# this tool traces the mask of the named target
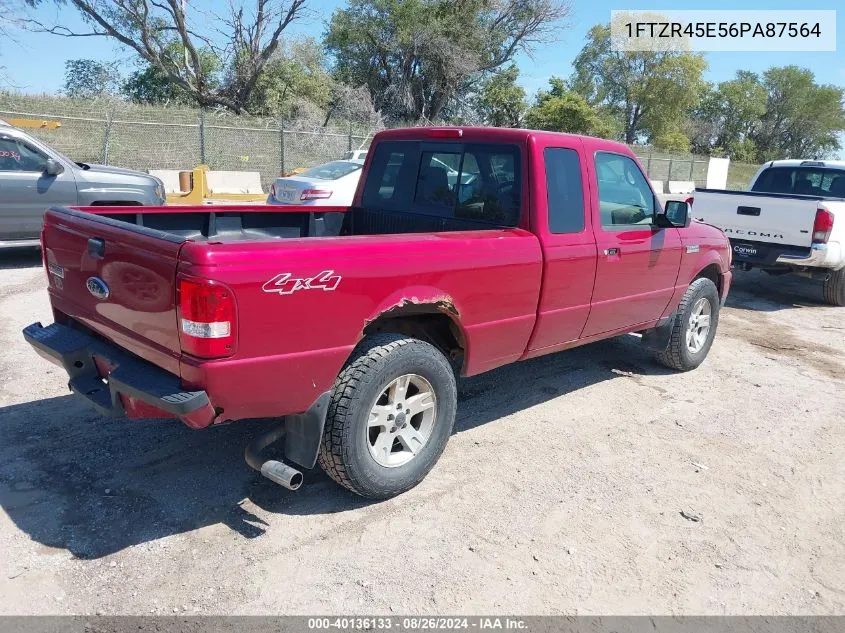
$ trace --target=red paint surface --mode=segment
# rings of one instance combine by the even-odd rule
[[[402,302],[435,305],[455,322],[465,343],[464,374],[476,374],[507,363],[653,325],[676,308],[689,282],[708,265],[715,264],[720,273],[723,296],[730,285],[728,241],[718,229],[696,223],[685,229],[641,229],[606,233],[600,228],[593,156],[599,150],[634,156],[624,144],[578,136],[516,130],[464,128],[462,142],[518,143],[522,148],[524,180],[520,228],[420,234],[333,237],[210,243],[190,240],[177,244],[58,212],[47,212],[44,233],[46,260],[66,269],[62,288],[51,282],[50,297],[58,316],[69,315],[116,344],[182,378],[185,388],[206,389],[213,406],[223,411],[216,422],[302,412],[329,388],[369,322]],[[237,308],[237,352],[225,359],[206,361],[192,357],[180,350],[176,310],[176,274],[221,282],[233,290]],[[585,229],[577,234],[549,233],[543,151],[547,147],[573,148],[580,153],[585,195]],[[343,207],[219,206],[143,208],[143,213],[248,211],[260,213],[344,211]],[[91,275],[105,279],[114,295],[106,302],[93,299],[84,284]],[[374,139],[418,139],[427,135],[423,129],[383,131]],[[89,237],[106,239],[106,257],[95,261],[86,252]],[[285,293],[264,291],[267,282],[285,275],[302,282],[287,284]],[[90,213],[138,213],[139,208],[86,208]],[[212,422],[206,410],[185,423],[197,428]],[[602,255],[606,248],[619,249],[617,258]],[[686,253],[686,245],[699,245],[698,253]],[[366,182],[368,162],[360,183]],[[360,204],[361,185],[354,204]]]

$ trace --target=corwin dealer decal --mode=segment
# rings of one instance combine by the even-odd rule
[[[335,275],[333,270],[326,270],[308,278],[299,278],[293,277],[291,273],[283,273],[276,276],[264,284],[262,288],[264,292],[271,293],[277,293],[281,295],[289,295],[301,290],[315,290],[332,291],[336,289],[342,279],[340,275]]]

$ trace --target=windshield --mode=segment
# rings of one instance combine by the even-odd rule
[[[335,180],[359,170],[362,168],[362,164],[344,161],[334,161],[323,165],[309,169],[299,174],[300,176],[324,180]]]
[[[759,192],[806,195],[830,197],[845,197],[845,170],[818,167],[800,166],[791,167],[775,167],[767,169],[761,174],[752,187],[752,191]]]

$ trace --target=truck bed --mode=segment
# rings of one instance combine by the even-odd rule
[[[824,198],[817,196],[709,189],[696,189],[694,195],[693,216],[721,228],[729,238],[779,244],[809,249],[812,241],[811,235],[816,212]]]
[[[468,218],[442,217],[400,211],[376,212],[354,207],[314,207],[267,205],[199,206],[161,207],[82,207],[70,209],[58,208],[52,209],[64,213],[94,215],[102,221],[112,221],[154,231],[160,234],[197,242],[228,242],[350,235],[377,235],[471,230],[491,228],[488,223]]]
[[[482,222],[398,212],[372,213],[362,210],[265,206],[200,207],[143,208],[50,209],[45,216],[43,243],[55,322],[77,329],[180,377],[187,389],[199,388],[220,394],[212,404],[223,412],[220,420],[278,416],[306,410],[333,379],[373,317],[412,302],[430,303],[440,313],[459,317],[467,343],[464,371],[471,375],[518,359],[525,351],[535,320],[543,260],[537,236],[521,228],[496,228]],[[210,280],[231,289],[237,306],[235,329],[238,335],[230,355],[210,361],[184,350],[180,338],[180,283],[186,280]],[[503,300],[490,302],[490,288],[508,288]],[[331,227],[317,223],[328,216],[335,222]],[[338,305],[344,306],[343,319],[338,318]]]
[[[99,218],[156,231],[186,240],[202,242],[215,241],[233,241],[315,237],[339,234],[347,207],[324,207],[305,210],[301,207],[285,207],[258,205],[239,205],[211,206],[198,206],[134,208],[136,207],[89,207],[61,211],[67,213],[93,214]]]

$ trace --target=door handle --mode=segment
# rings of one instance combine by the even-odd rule
[[[94,258],[100,259],[104,258],[105,250],[105,241],[100,238],[90,238],[87,243],[87,251],[90,256]]]
[[[608,248],[603,251],[605,256],[615,256],[619,254],[619,249],[614,247],[610,248]]]

